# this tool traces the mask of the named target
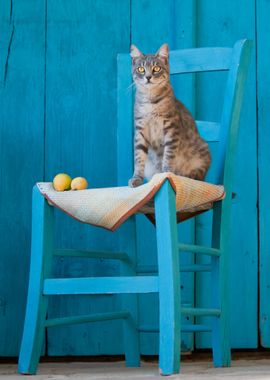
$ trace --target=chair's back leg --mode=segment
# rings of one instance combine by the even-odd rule
[[[159,363],[161,374],[168,375],[179,372],[180,367],[181,325],[180,279],[179,257],[177,231],[176,216],[175,194],[168,180],[167,180],[157,194],[155,198],[156,232],[157,236],[158,258],[159,292],[160,323],[159,352]]]
[[[231,360],[230,340],[229,315],[229,291],[228,287],[229,267],[229,243],[230,239],[224,240],[223,238],[221,246],[221,228],[229,229],[229,225],[225,219],[225,224],[221,225],[222,201],[214,203],[213,223],[212,240],[212,247],[221,249],[221,257],[212,257],[212,307],[215,308],[221,309],[221,313],[220,317],[213,317],[212,334],[213,362],[215,367],[230,366]]]
[[[21,374],[35,374],[40,357],[45,334],[45,324],[48,302],[48,297],[43,295],[43,284],[44,278],[50,276],[53,246],[53,207],[49,206],[47,202],[35,186],[33,190],[32,213],[32,234],[31,257],[29,284],[26,312],[23,335],[19,359],[19,365],[18,369]]]

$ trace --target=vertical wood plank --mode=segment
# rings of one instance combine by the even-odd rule
[[[263,347],[270,347],[270,325],[269,321],[270,317],[270,284],[269,280],[270,266],[270,236],[269,232],[270,228],[270,201],[269,197],[270,185],[269,177],[270,169],[270,153],[269,149],[270,135],[269,125],[270,119],[268,109],[270,102],[269,85],[270,87],[270,75],[269,70],[270,58],[269,39],[270,33],[269,16],[270,6],[269,1],[261,0],[256,2],[257,28],[257,74],[258,108],[258,148],[259,188],[259,208],[260,246],[260,338],[260,342]]]
[[[34,182],[43,179],[50,180],[58,171],[68,171],[72,176],[83,175],[87,177],[91,186],[104,186],[117,184],[116,163],[116,54],[129,51],[129,31],[130,1],[116,0],[113,7],[109,1],[48,1],[46,119],[47,127],[44,131],[44,121],[45,11],[46,0],[11,1],[2,0],[0,12],[0,152],[2,177],[6,179],[0,185],[1,238],[0,282],[6,284],[0,291],[0,356],[14,356],[18,354],[21,336],[27,288],[30,248],[30,218],[31,189]],[[268,115],[265,110],[268,101],[268,57],[266,53],[268,37],[267,11],[269,7],[267,0],[214,3],[210,1],[171,0],[167,2],[146,0],[138,1],[132,0],[132,33],[135,43],[147,51],[153,51],[167,40],[173,48],[191,47],[197,38],[198,46],[232,46],[236,39],[246,37],[255,39],[255,19],[254,4],[257,3],[259,154],[261,277],[261,306],[260,315],[262,344],[266,347],[270,346],[269,329],[268,248],[270,244],[267,232],[269,223],[268,176]],[[254,59],[250,72],[242,116],[235,190],[237,194],[233,204],[234,214],[231,289],[234,313],[232,317],[232,342],[234,347],[252,348],[257,346],[257,253],[256,186],[255,67]],[[122,323],[117,321],[90,326],[62,327],[49,334],[50,342],[49,353],[58,355],[73,354],[122,353],[123,349],[117,338],[113,348],[111,343],[112,329],[118,335]],[[57,219],[65,227],[57,230],[58,244],[67,247],[112,249],[118,245],[118,233],[111,235],[79,224],[62,216]],[[213,74],[198,79],[198,96],[196,110],[198,118],[218,120],[222,106],[218,101],[223,90],[223,76],[220,80]],[[74,302],[68,297],[60,299],[60,306],[51,305],[51,316],[115,309],[117,304],[115,297],[93,297]],[[102,273],[113,274],[119,269],[114,262],[108,262],[105,270],[103,260],[89,261],[58,258],[55,273],[66,276]],[[139,264],[152,264],[156,255],[154,229],[148,222],[138,219],[138,237],[146,230],[150,240],[139,247]],[[211,241],[210,230],[211,214],[199,217],[195,241],[207,244]],[[141,318],[149,324],[156,324],[157,297],[141,300],[144,312]],[[175,83],[177,94],[193,110],[194,85],[187,79],[186,84]],[[205,301],[210,304],[208,297],[209,276],[201,273],[198,277],[196,297],[201,304]],[[157,353],[157,334],[142,334],[143,353]],[[192,279],[182,276],[183,302],[193,303]],[[180,234],[193,243],[193,226],[191,222]],[[197,347],[210,347],[210,339],[204,334],[199,336]],[[44,132],[46,137],[46,166],[44,178]],[[197,15],[199,28],[192,29],[195,15]],[[215,105],[204,96],[200,89],[207,92],[209,99],[215,99]],[[14,186],[14,174],[18,183],[24,185]],[[217,148],[214,144],[211,148],[214,156]],[[191,343],[185,340],[188,349]]]
[[[179,49],[192,48],[197,46],[197,0],[175,0],[175,10],[172,15],[174,28],[174,40],[173,49]],[[175,91],[176,97],[182,101],[188,108],[196,120],[196,75],[185,75],[175,76],[172,81]],[[192,273],[181,273],[181,298],[183,306],[190,307],[195,306],[195,288],[194,283],[196,274]],[[189,244],[195,244],[195,224],[196,220],[194,218],[178,225],[178,230],[179,242]],[[194,333],[182,333],[182,351],[189,351],[194,349]],[[194,264],[196,259],[194,254],[181,252],[180,257],[180,261],[181,265],[189,265]],[[190,316],[183,316],[182,319],[184,324],[190,324],[194,323],[194,317]]]
[[[233,222],[232,229],[232,247],[230,263],[230,287],[231,307],[232,347],[239,348],[257,348],[257,285],[258,281],[257,274],[258,269],[257,230],[257,213],[256,209],[257,197],[257,191],[256,102],[255,57],[255,48],[252,53],[252,63],[250,67],[243,103],[238,146],[233,191],[237,194],[233,202],[232,218]],[[199,2],[197,11],[199,28],[197,32],[199,46],[233,46],[235,41],[244,37],[254,40],[255,36],[255,24],[254,1],[222,2],[222,5],[208,0],[203,2]],[[197,108],[199,118],[214,121],[220,121],[222,102],[225,86],[226,74],[209,74],[202,74],[198,81],[198,91]],[[211,244],[211,212],[199,217],[196,232],[197,242],[203,244]],[[201,306],[210,306],[211,301],[209,296],[210,276],[206,274],[198,274],[196,297]],[[197,334],[198,338],[196,344],[198,348],[211,347],[210,334]],[[218,149],[217,144],[212,144],[213,165],[215,165],[215,155]],[[209,259],[200,259],[205,264]],[[213,178],[210,170],[209,181]]]
[[[129,2],[118,0],[113,3],[103,0],[86,0],[58,1],[48,0],[46,95],[46,180],[51,180],[57,172],[67,172],[72,176],[86,176],[91,187],[117,186],[117,153],[116,148],[117,132],[117,95],[116,91],[117,75],[117,54],[129,50]],[[48,333],[50,355],[94,355],[123,353],[122,340],[117,338],[121,335],[121,320],[92,324],[60,327]],[[56,245],[65,248],[96,249],[117,250],[119,234],[107,232],[101,229],[82,225],[68,217],[57,213],[56,228]],[[65,297],[51,301],[50,316],[73,315],[116,310],[117,296],[82,296],[77,298]],[[73,259],[59,258],[56,264],[56,274],[60,276],[73,277],[103,275],[113,275],[119,272],[119,264],[114,261]]]
[[[168,0],[165,7],[163,0],[145,0],[143,1],[132,1],[132,10],[131,31],[132,43],[135,43],[143,52],[148,53],[155,52],[163,43],[167,42],[171,49],[184,48],[195,46],[196,36],[195,5],[197,1],[179,0]],[[143,216],[137,216],[137,239],[138,265],[157,265],[157,257],[155,233],[155,229],[149,221]],[[140,324],[145,325],[158,326],[158,299],[157,295],[143,295],[139,297],[140,299]],[[195,84],[194,79],[190,76],[174,79],[173,84],[177,97],[184,101],[193,113],[195,110]],[[181,278],[182,298],[183,303],[190,306],[194,304],[194,275],[191,273],[184,273]],[[158,333],[145,332],[141,334],[141,350],[142,354],[158,354]],[[194,221],[188,221],[177,227],[182,242],[189,243],[194,243]],[[183,334],[182,349],[187,350],[193,348],[193,334]],[[191,264],[194,260],[191,255],[183,255],[182,260],[182,264]],[[147,235],[147,239],[143,238]]]
[[[0,194],[0,284],[0,356],[18,356],[24,320],[29,271],[31,224],[31,196],[33,184],[37,181],[43,179],[44,162],[43,158],[44,152],[44,44],[45,0],[30,0],[26,2],[13,0],[12,9],[10,0],[3,0],[0,7],[0,134],[0,153],[1,169]]]
[[[131,59],[128,55],[118,55],[117,76],[117,145],[117,170],[118,186],[126,186],[128,179],[132,177],[133,171],[133,102],[131,67]],[[125,357],[127,366],[140,366],[140,348],[138,318],[139,314],[138,303],[138,294],[123,295],[119,295],[120,308],[128,311],[132,317],[123,321],[123,333]],[[132,216],[121,226],[119,240],[119,248],[121,252],[126,252],[129,257],[129,262],[122,262],[122,271],[123,275],[127,275],[136,276],[137,253],[136,238],[136,223],[135,216]]]

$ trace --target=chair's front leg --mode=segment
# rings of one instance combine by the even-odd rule
[[[26,312],[23,335],[19,359],[19,365],[18,369],[21,374],[35,374],[40,357],[45,334],[45,324],[48,302],[48,297],[43,295],[43,279],[49,276],[51,269],[52,254],[53,248],[53,207],[49,206],[47,202],[40,193],[36,186],[33,190],[32,213],[32,234],[31,257],[29,284]]]
[[[181,327],[181,313],[180,290],[179,256],[177,232],[176,215],[175,194],[168,180],[167,180],[157,194],[155,198],[156,232],[157,236],[158,258],[159,294],[160,317],[159,360],[160,371],[162,375],[168,375],[179,372],[180,366]]]
[[[138,325],[138,294],[121,294],[121,299],[122,309],[130,312],[130,318],[123,320],[123,328],[124,344],[126,364],[127,367],[140,367],[140,345]],[[122,276],[136,276],[136,241],[135,220],[135,216],[131,216],[122,227],[122,232],[119,243],[121,251],[127,252],[130,261],[123,261],[121,267]]]

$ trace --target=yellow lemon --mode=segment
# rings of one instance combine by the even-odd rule
[[[87,180],[85,178],[81,177],[77,177],[73,179],[71,183],[71,189],[74,190],[82,190],[87,189],[88,185]]]
[[[69,190],[71,185],[71,182],[72,180],[70,176],[64,173],[60,173],[55,176],[53,180],[53,186],[56,191],[62,191]]]

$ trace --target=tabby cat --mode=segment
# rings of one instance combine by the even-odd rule
[[[143,183],[144,178],[149,180],[154,174],[162,172],[171,172],[175,174],[203,181],[211,162],[211,157],[207,143],[200,137],[194,120],[187,108],[175,98],[170,80],[169,69],[169,50],[168,45],[164,43],[156,53],[144,55],[136,46],[131,45],[132,68],[133,79],[136,86],[136,96],[134,112],[135,124],[134,149],[134,164],[135,168],[133,176],[129,181],[129,186],[136,187]]]

